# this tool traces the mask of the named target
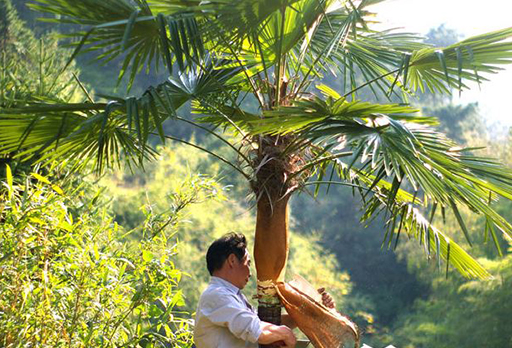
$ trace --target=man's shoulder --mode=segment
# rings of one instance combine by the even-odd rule
[[[201,296],[201,301],[216,301],[223,298],[236,297],[236,296],[237,295],[227,288],[217,284],[209,284],[208,286],[203,292]]]

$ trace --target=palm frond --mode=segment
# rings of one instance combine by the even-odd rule
[[[278,61],[277,57],[282,57],[299,43],[307,34],[320,20],[324,16],[331,1],[305,0],[300,0],[293,2],[289,2],[279,8],[266,18],[257,29],[256,34],[261,45],[261,50],[253,41],[255,36],[247,36],[245,44],[243,47],[243,54],[253,56],[253,59],[258,59],[258,56],[263,55],[269,67]]]
[[[290,57],[290,64],[294,67],[296,76],[300,76],[301,82],[294,87],[299,93],[307,84],[309,75],[317,73],[322,70],[331,70],[333,74],[341,74],[343,81],[343,92],[355,89],[360,81],[360,75],[366,81],[375,80],[371,87],[375,84],[378,88],[373,90],[376,95],[379,89],[384,95],[393,83],[393,78],[385,79],[380,76],[399,66],[404,52],[408,52],[429,46],[421,42],[422,38],[417,35],[387,31],[382,32],[371,30],[366,19],[373,15],[366,8],[374,2],[368,1],[360,1],[355,7],[352,2],[346,2],[344,6],[330,6],[304,37],[300,46],[295,49]]]
[[[204,27],[207,34],[215,37],[219,34],[229,37],[232,42],[242,45],[245,40],[256,35],[260,34],[261,28],[265,26],[269,19],[281,11],[293,6],[301,0],[241,0],[236,2],[221,0],[212,0],[214,1],[202,2],[197,9],[202,12],[214,16],[216,20],[211,22]]]
[[[348,165],[339,159],[319,165],[314,175],[322,181],[309,181],[304,185],[314,185],[318,187],[325,185],[341,185],[351,187],[355,195],[356,191],[362,198],[363,222],[375,219],[378,216],[384,215],[386,230],[382,244],[388,248],[396,248],[401,236],[406,235],[417,240],[423,248],[428,258],[437,257],[439,268],[443,259],[446,263],[446,272],[450,264],[454,267],[466,278],[489,279],[491,276],[488,271],[456,242],[432,224],[432,219],[426,219],[421,210],[424,200],[400,187],[400,183],[395,177],[392,182],[387,182],[379,172],[375,175],[373,170],[367,170]],[[329,168],[333,169],[339,180],[321,180]]]
[[[483,215],[504,233],[512,236],[512,226],[489,205],[489,199],[495,200],[498,195],[508,199],[512,198],[512,175],[509,170],[497,162],[488,160],[481,161],[476,157],[459,148],[454,147],[453,143],[438,133],[425,127],[413,128],[407,128],[403,123],[389,119],[389,127],[372,134],[367,134],[362,137],[363,141],[353,143],[356,153],[361,153],[362,166],[375,173],[382,173],[383,177],[393,178],[399,187],[408,185],[416,194],[421,193],[424,198],[425,204],[438,204],[451,208],[458,221],[462,231],[467,238],[467,231],[464,223],[458,211],[457,205],[467,206],[471,211]]]
[[[358,12],[351,13],[341,9],[328,14],[315,31],[315,35],[310,41],[310,51],[312,55],[320,56],[329,48],[328,53],[320,62],[322,66],[334,63],[338,65],[338,69],[343,78],[344,94],[349,95],[367,85],[378,96],[390,96],[395,86],[400,87],[404,93],[428,90],[432,92],[449,93],[451,89],[463,90],[468,88],[468,82],[475,81],[479,83],[487,80],[484,74],[493,74],[501,70],[500,65],[510,64],[512,56],[512,44],[509,39],[512,35],[512,28],[505,29],[469,38],[446,48],[435,48],[423,42],[423,38],[414,34],[398,32],[394,30],[382,31],[372,31],[369,26],[359,25],[356,20],[371,14],[361,5]],[[360,73],[364,79],[362,84],[357,79]]]
[[[446,273],[450,264],[458,270],[460,274],[467,278],[480,279],[490,279],[492,276],[484,267],[451,238],[438,229],[421,213],[419,209],[412,204],[404,204],[400,205],[395,205],[386,223],[387,227],[387,231],[383,242],[388,248],[397,246],[401,233],[405,233],[410,238],[416,239],[423,248],[428,258],[436,255],[438,262],[438,267],[440,268],[442,258],[446,263]],[[364,219],[368,219],[377,207],[373,206],[378,199],[381,205],[389,203],[387,197],[381,197],[367,203]]]
[[[377,85],[381,92],[388,95],[392,93],[395,86],[400,87],[404,93],[408,94],[416,92],[451,93],[452,89],[462,90],[470,88],[468,83],[473,82],[481,83],[488,80],[486,74],[494,74],[502,70],[500,66],[512,63],[512,43],[509,39],[512,35],[512,27],[469,38],[446,48],[436,48],[416,41],[417,37],[406,34],[394,34],[390,32],[387,36],[394,37],[398,40],[392,40],[390,45],[379,45],[379,41],[372,42],[363,35],[354,43],[358,49],[338,53],[338,60],[347,57],[349,71],[353,71],[354,63],[359,68],[367,81],[357,87],[354,83],[346,95],[352,94],[363,87]],[[362,51],[360,43],[364,45],[366,40],[368,44]],[[343,76],[347,77],[346,71]]]
[[[150,149],[143,150],[135,137],[126,130],[123,120],[117,112],[109,112],[109,107],[104,105],[86,105],[58,106],[53,109],[48,105],[39,110],[34,106],[28,111],[23,109],[15,110],[2,110],[0,117],[0,123],[5,132],[0,133],[0,153],[5,154],[14,153],[14,157],[24,161],[30,160],[36,163],[48,164],[56,160],[71,163],[75,170],[84,170],[91,161],[96,169],[101,172],[104,168],[119,165],[123,161],[129,164],[141,165],[143,160],[151,159],[156,153]]]
[[[467,230],[458,210],[458,206],[465,206],[474,212],[483,215],[495,226],[505,234],[512,236],[512,226],[490,206],[489,199],[494,200],[499,196],[512,199],[512,173],[496,161],[482,158],[472,155],[470,150],[461,149],[448,139],[427,125],[433,120],[425,117],[409,115],[415,110],[407,106],[371,104],[355,101],[349,102],[342,98],[335,100],[329,97],[326,102],[318,98],[296,102],[293,106],[285,107],[267,113],[264,119],[251,122],[253,135],[260,133],[279,135],[294,134],[307,139],[318,146],[327,148],[333,156],[346,150],[351,151],[352,156],[345,156],[327,161],[324,165],[338,165],[342,162],[350,169],[361,171],[373,175],[367,185],[371,189],[386,181],[393,183],[387,195],[389,202],[383,208],[387,209],[395,215],[400,212],[395,206],[396,191],[400,188],[406,188],[422,196],[422,206],[438,204],[451,209],[459,222],[462,232],[467,236]],[[371,216],[377,211],[375,207],[369,211]],[[345,181],[346,176],[338,178]]]
[[[90,164],[100,173],[106,168],[124,165],[142,167],[144,162],[153,160],[158,153],[148,144],[148,138],[155,135],[191,146],[201,150],[230,166],[249,180],[250,176],[243,171],[249,161],[242,152],[223,136],[210,129],[176,115],[174,120],[188,123],[200,128],[224,142],[245,162],[240,163],[231,161],[222,155],[186,140],[164,134],[161,129],[155,134],[156,120],[168,116],[163,111],[157,110],[156,106],[148,105],[149,99],[127,99],[125,106],[119,102],[109,104],[97,103],[30,106],[26,108],[0,110],[0,126],[7,131],[0,133],[0,154],[6,155],[13,154],[13,158],[45,165],[53,163],[57,160],[63,163],[71,163],[71,170],[84,170]],[[155,117],[150,120],[150,114]]]
[[[106,63],[118,57],[122,58],[123,64],[119,74],[119,82],[130,71],[128,89],[130,89],[136,76],[145,66],[148,71],[153,65],[158,68],[160,60],[166,65],[171,75],[174,63],[181,69],[185,68],[186,62],[191,63],[196,61],[205,54],[203,38],[199,30],[199,24],[193,16],[176,13],[176,9],[184,10],[188,7],[183,4],[179,6],[171,6],[174,10],[172,14],[166,16],[161,13],[155,15],[145,1],[133,3],[123,0],[104,1],[90,0],[80,2],[61,0],[37,0],[36,4],[31,4],[32,8],[39,11],[55,14],[59,17],[49,21],[76,24],[87,27],[87,30],[64,35],[60,37],[78,39],[67,46],[76,47],[70,61],[81,51],[97,51],[96,60]]]
[[[288,134],[294,132],[305,132],[312,138],[316,132],[320,136],[326,136],[328,131],[334,136],[338,137],[353,127],[354,131],[364,133],[368,131],[373,132],[371,125],[365,125],[370,121],[377,119],[383,114],[395,120],[402,120],[416,123],[433,125],[438,123],[435,118],[416,115],[419,110],[406,105],[392,104],[375,104],[358,100],[349,101],[342,97],[338,99],[330,98],[326,100],[314,96],[309,99],[296,101],[290,106],[283,106],[274,110],[264,112],[264,118],[253,122],[254,132],[266,134]],[[341,128],[336,129],[337,125]]]
[[[498,66],[512,63],[512,42],[508,39],[512,38],[512,28],[508,28],[469,38],[460,42],[442,49],[434,48],[426,48],[413,52],[410,59],[408,68],[404,68],[404,76],[408,76],[406,81],[404,77],[404,85],[414,91],[419,90],[423,91],[428,90],[432,92],[447,92],[452,88],[461,90],[468,88],[466,82],[479,82],[488,80],[483,74],[494,74],[503,69]]]
[[[196,99],[204,100],[225,95],[239,84],[237,76],[240,72],[240,67],[228,67],[225,60],[215,62],[207,55],[200,65],[188,66],[178,78],[171,77],[163,83],[155,87],[150,87],[142,96],[125,98],[109,97],[114,100],[109,103],[94,103],[62,104],[57,100],[52,103],[33,103],[22,107],[0,109],[0,126],[6,130],[0,137],[0,153],[7,154],[12,153],[24,160],[34,159],[40,162],[48,162],[56,158],[77,159],[83,165],[94,159],[96,168],[100,172],[114,163],[120,165],[123,161],[141,166],[144,159],[151,159],[156,154],[148,144],[148,139],[155,130],[163,143],[168,136],[164,134],[163,123],[167,118],[188,121],[177,116],[177,110],[188,101]],[[213,135],[224,140],[222,136],[205,127],[196,125]],[[226,141],[234,151],[244,159],[243,153]]]

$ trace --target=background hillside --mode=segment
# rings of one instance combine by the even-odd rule
[[[376,348],[390,343],[399,348],[512,347],[512,243],[499,235],[495,241],[489,233],[484,241],[481,231],[485,229],[485,221],[462,210],[471,237],[476,241],[472,247],[455,233],[460,227],[454,217],[435,215],[444,230],[482,262],[495,277],[489,281],[468,281],[453,271],[440,270],[435,259],[427,260],[415,240],[385,240],[383,221],[378,218],[366,225],[360,223],[359,196],[354,196],[350,188],[332,186],[328,196],[322,190],[316,198],[306,192],[292,200],[291,222],[293,253],[290,258],[289,277],[294,271],[309,279],[314,285],[326,287],[336,298],[339,310],[357,322],[364,334],[364,342]],[[184,296],[179,308],[189,313],[194,311],[200,291],[206,286],[208,278],[204,265],[204,253],[210,241],[228,231],[238,231],[251,236],[254,228],[253,202],[247,198],[248,193],[237,174],[203,153],[169,142],[162,145],[155,138],[154,145],[159,158],[143,170],[116,169],[99,179],[88,177],[84,179],[104,188],[102,194],[106,209],[114,222],[130,233],[125,242],[135,245],[144,239],[138,228],[147,221],[149,213],[172,211],[175,195],[194,196],[194,202],[179,213],[180,221],[173,230],[172,237],[177,243],[177,254],[173,265],[184,272],[179,286]],[[71,53],[53,38],[56,34],[66,32],[67,28],[35,21],[40,15],[28,9],[24,0],[12,0],[12,8],[7,0],[0,0],[0,49],[15,47],[8,58],[27,63],[25,75],[37,74],[37,68],[31,70],[30,53],[43,44],[47,50],[57,54],[57,66],[63,66]],[[486,147],[478,152],[498,157],[510,167],[512,163],[510,156],[512,137],[498,138],[493,131],[486,128],[477,104],[455,105],[450,98],[440,98],[425,94],[412,101],[427,114],[437,116],[440,122],[439,128],[459,143],[473,147]],[[92,57],[85,53],[77,58],[74,68],[78,77],[94,98],[100,98],[104,95],[126,95],[126,80],[118,84],[116,74],[123,60],[115,60],[104,66],[90,61]],[[207,148],[219,149],[221,145],[184,126],[169,121],[164,124],[166,132],[194,139]],[[444,26],[430,30],[426,39],[433,44],[446,45],[458,39],[458,33]],[[163,80],[158,71],[150,71],[147,75],[137,78],[129,94],[138,95],[152,82]],[[500,202],[498,210],[508,221],[512,220],[511,203]],[[205,189],[198,195],[192,194],[194,184]],[[327,76],[330,86],[338,83],[335,76]],[[187,118],[190,108],[185,105],[180,114]],[[501,247],[501,257],[495,245]]]

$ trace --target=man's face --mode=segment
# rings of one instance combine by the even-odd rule
[[[250,269],[251,261],[250,256],[247,250],[245,250],[245,254],[241,261],[233,254],[234,258],[234,266],[233,268],[236,284],[233,284],[242,290],[248,282],[251,275]]]

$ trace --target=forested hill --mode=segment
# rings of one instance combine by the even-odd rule
[[[342,310],[358,323],[364,332],[365,342],[372,347],[382,347],[390,343],[399,348],[512,347],[512,262],[511,243],[500,236],[495,241],[490,235],[484,240],[481,232],[485,227],[485,219],[468,215],[470,211],[461,211],[472,239],[481,242],[472,248],[454,232],[459,228],[456,217],[435,215],[443,228],[487,267],[495,278],[485,282],[465,280],[454,271],[439,270],[435,259],[427,260],[418,244],[404,236],[386,241],[383,219],[378,218],[367,225],[360,224],[359,197],[349,188],[331,186],[328,196],[322,190],[316,198],[311,191],[303,193],[292,201],[291,223],[296,251],[291,256],[291,270],[306,273],[317,284],[326,283],[341,304]],[[205,246],[213,238],[231,229],[251,233],[254,221],[254,212],[245,198],[247,193],[237,175],[208,156],[171,143],[159,148],[159,160],[148,165],[145,171],[116,170],[101,180],[101,184],[106,186],[113,220],[128,230],[142,225],[147,217],[140,204],[150,197],[155,207],[162,210],[170,204],[165,194],[179,187],[182,178],[222,192],[222,197],[201,197],[197,205],[189,207],[178,233],[179,241],[176,266],[192,276],[182,280],[184,296],[182,307],[192,312],[197,300],[198,288],[206,283],[207,275],[202,265]],[[438,116],[440,123],[439,128],[458,142],[472,147],[487,146],[481,153],[497,155],[510,166],[511,139],[498,143],[490,139],[476,104],[454,105],[449,98],[436,98],[431,95],[420,95],[414,103],[423,108],[425,114]],[[56,31],[68,31],[68,27],[45,24],[35,21],[40,15],[28,9],[25,0],[11,0],[18,13],[9,7],[9,0],[0,0],[0,36],[11,35],[10,40],[24,46],[29,42],[36,45],[39,38],[47,37]],[[104,66],[88,62],[93,56],[86,54],[77,58],[76,67],[79,78],[97,99],[101,94],[127,96],[126,81],[117,84],[117,72],[122,63],[119,58]],[[223,145],[189,129],[169,121],[164,124],[165,132],[191,138],[208,148],[219,148]],[[138,95],[148,86],[166,77],[154,70],[136,80],[129,94]],[[457,39],[457,34],[442,26],[432,30],[429,35],[430,41]],[[499,202],[498,211],[512,222],[511,204]],[[187,104],[180,110],[183,117],[190,117],[190,108]],[[326,76],[333,86],[339,83],[334,76]],[[503,256],[499,256],[495,244],[500,245]],[[211,183],[204,178],[216,178]],[[154,146],[160,146],[155,138]]]

